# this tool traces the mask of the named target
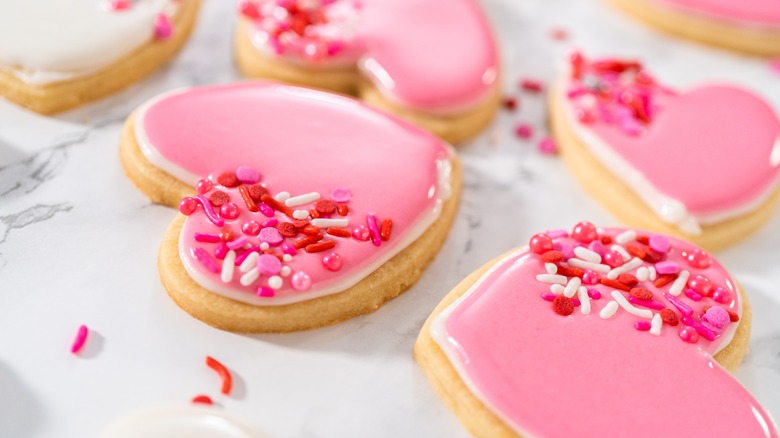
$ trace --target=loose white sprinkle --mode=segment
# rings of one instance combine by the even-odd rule
[[[337,227],[344,227],[348,226],[349,222],[347,219],[334,219],[320,218],[316,218],[311,221],[312,225],[322,228]]]
[[[640,309],[632,305],[622,294],[622,293],[614,289],[611,294],[615,301],[624,309],[630,313],[636,316],[643,318],[649,319],[653,317],[653,312],[648,309]]]
[[[537,281],[548,283],[554,283],[563,285],[567,285],[567,278],[561,275],[545,274],[537,274],[536,277]]]
[[[572,277],[569,281],[565,288],[563,293],[566,297],[570,298],[576,295],[578,288],[582,285],[580,277]]]
[[[625,260],[629,260],[632,256],[627,251],[627,250],[620,245],[613,245],[609,248],[612,250],[619,253],[623,258]]]
[[[580,302],[580,307],[581,313],[586,315],[590,313],[591,309],[590,297],[587,292],[587,287],[581,286],[578,290],[578,295]]]
[[[288,197],[284,202],[287,207],[294,207],[310,203],[318,200],[322,197],[318,192],[312,192],[294,197]]]
[[[280,192],[274,196],[274,199],[280,202],[284,203],[291,196],[289,192],[283,191],[284,192]]]
[[[260,275],[260,273],[257,267],[255,267],[249,271],[241,277],[240,281],[241,285],[246,286],[248,286],[254,282]]]
[[[669,293],[675,296],[679,295],[683,290],[684,286],[687,284],[688,279],[690,275],[689,271],[683,270],[675,280],[669,290]]]
[[[610,271],[611,267],[605,264],[600,264],[594,263],[579,259],[573,258],[568,260],[568,263],[570,266],[582,269],[588,269],[592,270],[596,272],[606,273]]]
[[[637,269],[637,271],[636,276],[639,281],[643,282],[647,280],[649,275],[649,270],[645,267],[643,266]]]
[[[255,266],[258,258],[259,258],[259,254],[256,252],[252,252],[249,256],[244,259],[239,268],[240,272],[244,273],[247,272]]]
[[[551,294],[552,293],[558,295],[559,295],[563,294],[564,288],[564,286],[560,284],[552,284],[550,287]]]
[[[602,259],[599,254],[591,250],[584,247],[574,247],[574,254],[581,259],[589,262],[596,263],[601,263]]]
[[[545,263],[545,269],[548,274],[556,274],[557,272],[557,265],[556,265],[552,263]]]
[[[618,309],[619,305],[614,301],[610,301],[599,313],[599,316],[603,319],[608,319],[614,316]]]
[[[652,334],[657,336],[661,334],[662,323],[663,323],[662,319],[660,314],[655,314],[652,319],[651,322],[651,327],[649,331]]]
[[[623,245],[632,242],[636,239],[637,235],[635,230],[627,230],[615,237],[615,240],[618,244]]]
[[[295,210],[293,213],[293,218],[301,220],[305,220],[309,218],[309,212],[306,210]]]
[[[236,254],[234,250],[229,250],[225,257],[223,261],[221,273],[221,279],[225,284],[231,281],[233,277],[235,266],[235,262]]]
[[[280,274],[282,277],[286,277],[290,275],[291,273],[291,269],[289,266],[285,266],[281,268]]]
[[[290,262],[292,259],[293,258],[292,255],[288,254],[284,254],[283,257],[283,261],[288,262]]]
[[[259,248],[263,251],[267,250],[271,247],[270,246],[267,242],[262,242],[261,244],[260,242]]]
[[[607,274],[607,278],[612,279],[617,279],[620,274],[628,273],[632,270],[640,267],[644,262],[640,259],[635,257],[626,263],[613,269]]]
[[[282,277],[281,277],[277,275],[270,277],[268,280],[268,286],[273,289],[276,290],[282,287],[283,281]]]
[[[649,266],[651,267],[648,267],[648,280],[653,281],[655,281],[657,277],[657,273],[654,267],[653,266]]]

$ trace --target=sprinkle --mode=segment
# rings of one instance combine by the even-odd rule
[[[513,97],[509,96],[503,98],[502,103],[505,109],[512,111],[516,110],[517,106],[518,106],[517,99]]]
[[[575,247],[574,252],[577,257],[586,261],[599,264],[602,258],[599,254],[589,249],[582,247]]]
[[[723,308],[719,306],[712,306],[701,317],[702,324],[709,329],[719,334],[731,321],[728,312]]]
[[[272,297],[276,294],[275,293],[273,289],[269,287],[265,286],[259,286],[256,292],[256,296],[265,298]]]
[[[635,287],[638,283],[639,281],[636,276],[630,274],[624,273],[626,274],[620,274],[617,279],[617,281],[630,287]]]
[[[636,321],[634,324],[635,329],[639,331],[647,331],[651,329],[651,323],[650,321],[640,320],[641,321]]]
[[[391,219],[388,218],[383,220],[380,230],[380,236],[383,241],[388,241],[391,235],[393,223]]]
[[[351,199],[352,195],[351,191],[345,188],[334,188],[330,193],[330,198],[334,201],[338,203],[347,203]]]
[[[319,242],[305,246],[305,251],[308,253],[316,253],[324,251],[331,249],[336,246],[336,241],[332,240],[323,240]]]
[[[249,187],[248,191],[253,200],[257,202],[261,202],[262,195],[268,194],[268,190],[262,185],[257,184]]]
[[[553,311],[558,314],[563,316],[567,316],[573,313],[574,309],[574,304],[570,298],[562,295],[558,295],[560,296],[556,296],[552,303]]]
[[[292,245],[287,242],[283,242],[280,248],[285,255],[286,256],[293,256],[297,254],[297,250],[294,245]]]
[[[635,230],[626,230],[615,237],[615,242],[621,245],[624,245],[633,241],[636,240],[637,234]]]
[[[643,282],[647,280],[649,276],[649,270],[645,267],[643,266],[637,269],[636,277],[638,281]]]
[[[302,205],[311,203],[316,201],[320,199],[321,195],[317,192],[312,192],[293,197],[290,197],[283,201],[287,207],[296,207]]]
[[[693,309],[683,302],[678,299],[674,296],[664,292],[663,296],[675,307],[685,316],[690,316],[694,313]]]
[[[581,285],[581,281],[579,277],[574,277],[570,279],[563,292],[564,295],[569,298],[573,297],[577,292]]]
[[[547,292],[542,292],[541,296],[542,298],[543,299],[552,303],[557,296],[556,294]]]
[[[219,227],[224,226],[224,220],[218,217],[213,209],[211,204],[209,200],[202,195],[197,195],[193,198],[200,204],[204,211],[208,219],[215,225]]]
[[[201,404],[212,405],[213,403],[212,399],[209,396],[205,395],[197,395],[190,401],[194,404]]]
[[[691,288],[687,288],[685,291],[685,295],[691,299],[692,300],[698,302],[702,300],[702,296]]]
[[[556,295],[562,295],[565,288],[563,285],[559,284],[552,284],[551,283],[550,288],[551,293],[555,294]]]
[[[661,310],[665,308],[664,305],[653,300],[645,300],[639,299],[631,295],[628,299],[630,303],[640,306],[645,307],[656,310]]]
[[[703,336],[706,340],[712,341],[716,339],[716,336],[714,332],[703,325],[689,316],[683,316],[682,321],[685,325],[693,327],[699,335]]]
[[[251,269],[256,266],[259,255],[257,252],[250,252],[240,263],[237,259],[235,263],[239,263],[239,271],[243,273],[247,272]]]
[[[612,279],[617,279],[620,274],[626,273],[643,265],[644,262],[640,259],[635,257],[634,258],[620,266],[615,268],[608,272],[607,278]]]
[[[536,275],[536,280],[541,282],[558,284],[563,285],[567,285],[567,278],[561,275],[541,274]]]
[[[545,137],[539,141],[538,146],[538,150],[542,153],[548,155],[553,155],[557,153],[558,149],[556,144],[553,139],[549,137]]]
[[[617,311],[619,306],[617,302],[613,301],[609,301],[605,306],[599,313],[599,316],[603,319],[608,319],[614,316]]]
[[[223,264],[222,263],[221,278],[222,282],[227,283],[231,281],[233,277],[235,266],[235,262],[236,254],[234,250],[229,250],[226,255]]]
[[[650,248],[660,253],[666,253],[670,250],[671,246],[669,241],[666,237],[659,235],[654,235],[649,238],[648,243]]]
[[[771,71],[776,74],[780,76],[780,59],[773,59],[769,61],[769,66]]]
[[[216,258],[221,260],[225,258],[229,249],[225,243],[221,242],[215,249],[214,254]]]
[[[587,289],[588,295],[591,299],[598,300],[601,298],[601,294],[599,290],[592,288]]]
[[[309,218],[310,217],[310,213],[306,210],[295,210],[293,213],[293,218],[300,220],[305,220]]]
[[[231,391],[232,385],[232,377],[228,369],[218,361],[211,357],[207,355],[206,360],[207,366],[211,368],[217,372],[222,380],[221,393],[225,395],[229,395]]]
[[[568,260],[569,265],[578,268],[585,269],[589,269],[593,271],[604,273],[609,272],[611,268],[605,264],[599,264],[573,258]]]
[[[653,298],[653,294],[649,289],[635,287],[630,290],[630,294],[638,299],[643,300],[650,300]]]
[[[294,242],[293,247],[296,249],[300,249],[304,248],[309,245],[313,244],[323,239],[325,237],[321,234],[313,236],[308,236]]]
[[[673,310],[669,309],[663,309],[659,314],[665,324],[672,326],[677,326],[679,322],[677,315]]]
[[[217,190],[209,196],[209,202],[215,207],[220,207],[226,203],[230,201],[230,196],[226,193],[222,191]]]
[[[631,259],[631,255],[626,251],[626,249],[619,245],[611,245],[610,249],[618,253],[622,256],[624,260],[627,260]]]
[[[290,275],[291,274],[291,270],[290,266],[283,266],[280,271],[279,275],[283,276],[281,277],[286,277]]]
[[[338,214],[341,216],[346,216],[349,212],[349,208],[346,204],[340,203],[337,207]]]
[[[325,268],[331,271],[338,271],[342,268],[343,260],[341,256],[334,252],[325,255],[322,259],[322,263]]]
[[[279,201],[267,194],[261,196],[262,202],[277,211],[279,211],[289,217],[292,217],[293,213],[291,209],[282,203],[284,201]]]
[[[371,237],[372,243],[376,246],[381,246],[381,236],[379,231],[376,217],[372,214],[368,214],[366,218],[367,224]]]
[[[260,275],[260,270],[256,267],[254,267],[246,273],[240,278],[240,284],[244,286],[249,286],[258,279]]]
[[[258,239],[262,242],[267,243],[272,246],[276,246],[280,244],[284,241],[284,238],[277,228],[270,227],[261,229],[258,235]]]
[[[654,282],[654,286],[658,288],[660,288],[673,281],[678,278],[678,274],[674,274],[670,275],[663,275],[657,278]]]
[[[331,228],[327,228],[326,233],[337,237],[347,238],[351,236],[351,235],[350,231],[344,228],[330,227]]]
[[[648,280],[653,282],[656,280],[657,276],[657,272],[653,266],[649,266],[647,269],[648,271]]]
[[[256,265],[258,270],[260,274],[268,276],[280,274],[282,267],[281,261],[275,256],[270,254],[263,254],[258,257]]]
[[[193,256],[200,262],[209,270],[214,273],[220,273],[221,269],[220,267],[203,248],[198,247],[193,249],[192,252]]]
[[[545,269],[548,274],[556,274],[558,269],[558,267],[553,263],[545,263]]]
[[[621,283],[616,280],[609,279],[605,278],[601,278],[603,279],[600,279],[600,283],[608,287],[618,289],[627,292],[629,292],[631,288],[628,286]]]
[[[581,308],[580,306],[581,313],[585,315],[589,314],[591,310],[591,306],[590,299],[587,288],[583,286],[578,289],[578,297],[581,304]]]
[[[248,210],[253,212],[257,212],[258,208],[250,193],[249,189],[246,186],[242,185],[238,187],[238,189],[240,194]]]
[[[154,33],[156,37],[161,40],[165,40],[171,37],[173,32],[173,28],[166,14],[160,12],[157,16],[154,26]]]
[[[279,276],[273,276],[268,279],[268,286],[273,289],[277,290],[281,288],[283,284],[283,279]]]
[[[679,275],[670,288],[669,293],[675,296],[679,295],[682,291],[687,282],[690,275],[689,271],[683,270]]]
[[[557,267],[557,274],[569,277],[583,277],[584,273],[582,269],[577,268],[573,268],[559,265]]]
[[[221,242],[221,238],[219,236],[215,235],[200,233],[196,232],[195,234],[194,232],[194,240],[198,242],[211,243],[216,243]]]
[[[316,235],[320,233],[321,229],[317,226],[315,226],[310,224],[305,226],[304,226],[302,230],[301,230],[303,234],[308,235]]]
[[[686,342],[694,344],[698,341],[699,337],[697,332],[694,328],[685,326],[679,332],[679,337]]]
[[[662,318],[660,314],[655,314],[652,319],[651,322],[651,326],[649,332],[654,335],[659,336],[661,333],[661,329],[663,322]]]
[[[85,343],[89,333],[88,327],[85,325],[81,325],[78,329],[76,337],[71,347],[71,353],[78,354],[83,347]]]
[[[246,236],[242,236],[232,241],[226,243],[229,249],[234,250],[243,248],[246,245],[250,243],[248,238]]]
[[[274,210],[266,204],[263,203],[258,206],[260,212],[267,217],[273,217],[274,215]]]
[[[542,261],[549,263],[558,263],[564,260],[564,254],[559,251],[554,250],[550,250],[542,254]]]
[[[220,174],[217,178],[217,183],[225,187],[233,188],[239,186],[241,183],[237,176],[235,172],[227,172]]]
[[[515,127],[514,132],[517,137],[525,140],[530,139],[533,135],[533,128],[529,124],[523,123],[518,123]]]
[[[526,91],[534,93],[539,93],[544,90],[544,86],[541,81],[529,78],[523,78],[519,84],[520,88]]]
[[[342,228],[348,226],[349,222],[347,219],[325,219],[319,218],[321,219],[312,219],[311,224],[317,227],[323,228],[336,227],[340,227]]]
[[[675,274],[679,273],[680,267],[677,263],[669,261],[662,261],[664,262],[659,262],[655,264],[655,268],[657,273],[666,275],[667,274]]]
[[[648,319],[652,318],[653,314],[651,310],[645,309],[640,309],[634,306],[618,291],[614,291],[610,294],[614,299],[622,308],[635,316]]]

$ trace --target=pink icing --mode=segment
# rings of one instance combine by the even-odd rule
[[[714,16],[719,18],[742,21],[774,26],[780,26],[780,2],[773,0],[746,0],[742,1],[726,0],[654,0],[658,2],[689,9],[698,12]]]
[[[498,55],[489,25],[475,0],[361,0],[356,34],[353,40],[346,42],[342,52],[356,54],[365,73],[380,90],[406,105],[431,110],[457,110],[474,104],[483,99],[497,83]]]
[[[393,218],[392,238],[378,246],[348,238],[339,238],[335,250],[344,263],[337,273],[325,267],[321,259],[331,251],[309,255],[300,249],[289,264],[293,272],[304,271],[310,278],[312,292],[333,287],[362,273],[391,252],[400,250],[402,242],[432,221],[434,212],[443,196],[437,166],[449,157],[448,148],[437,138],[403,121],[371,109],[352,99],[296,87],[255,82],[233,85],[203,87],[167,95],[147,106],[137,123],[139,140],[152,151],[149,159],[171,174],[215,175],[249,165],[262,175],[262,184],[273,194],[286,191],[295,196],[317,191],[326,200],[332,191],[342,200],[348,200],[350,226],[366,223],[366,216],[371,213],[381,220]],[[199,206],[189,217],[183,229],[183,245],[191,266],[210,282],[221,283],[219,274],[206,268],[192,256],[192,248],[204,246],[212,253],[217,244],[204,245],[195,241],[195,233],[219,235],[223,228],[232,230],[235,238],[243,236],[242,225],[250,220],[265,224],[268,218],[261,212],[253,213],[247,210],[237,189],[227,189],[215,183],[199,185],[230,194],[230,201],[240,207],[238,219],[225,221],[225,227],[216,227]],[[229,289],[252,299],[259,282],[247,288],[239,285],[237,270]],[[298,294],[286,280],[276,295],[287,296]],[[267,228],[256,237],[247,236],[251,245],[258,245]],[[277,251],[295,255],[295,250],[283,243]],[[275,218],[282,222],[291,220],[277,211]],[[292,209],[311,209],[314,203]],[[271,246],[281,243],[275,238]]]
[[[591,313],[584,316],[577,307],[570,316],[557,315],[539,295],[548,285],[537,280],[535,275],[546,272],[539,254],[521,251],[504,259],[462,298],[442,314],[444,331],[438,342],[455,354],[448,356],[477,396],[524,436],[622,436],[643,437],[676,436],[778,436],[771,419],[744,388],[710,356],[732,336],[737,324],[729,324],[726,332],[710,342],[701,337],[692,345],[681,340],[682,321],[676,328],[664,324],[658,337],[644,330],[646,325],[637,321],[647,321],[621,309],[610,319],[602,319],[598,312],[610,302],[612,289],[601,285],[591,286],[601,292],[603,299],[590,301]],[[673,248],[667,258],[733,291],[734,300],[724,307],[733,311],[740,309],[733,280],[716,260],[707,269],[694,269],[686,263],[681,253],[694,249],[693,245],[670,237]],[[657,300],[674,309],[662,296],[671,286],[655,288],[650,281],[638,284],[654,292]],[[717,305],[712,301],[693,302],[677,296],[701,316],[705,305]],[[682,330],[691,342],[697,337],[693,329]],[[613,237],[624,230],[609,229],[601,232]],[[555,239],[575,244],[572,238]]]

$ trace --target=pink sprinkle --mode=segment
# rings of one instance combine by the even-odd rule
[[[260,203],[258,206],[259,211],[265,216],[271,218],[275,215],[274,210],[269,206],[264,203]]]
[[[280,244],[284,241],[284,238],[279,231],[275,228],[268,227],[261,230],[258,236],[261,242],[265,242],[272,246],[276,246]]]
[[[81,325],[78,330],[76,337],[72,345],[71,349],[71,353],[76,354],[81,350],[88,336],[88,329],[86,325]]]
[[[327,253],[322,259],[322,263],[325,268],[331,271],[336,271],[340,270],[343,264],[343,260],[340,255],[334,252]]]
[[[689,288],[685,290],[685,295],[689,297],[692,300],[697,302],[702,300],[702,296],[692,289]]]
[[[606,249],[602,242],[598,240],[593,240],[595,241],[590,242],[588,246],[588,249],[598,254],[598,255],[603,257],[605,253]]]
[[[281,246],[282,253],[293,256],[297,254],[297,251],[295,247],[289,243],[288,242],[284,242]]]
[[[129,0],[111,0],[110,5],[111,10],[116,11],[122,11],[127,10],[131,8],[132,4]]]
[[[554,249],[563,253],[565,261],[573,257],[574,257],[573,246],[566,242],[554,242]]]
[[[589,285],[594,285],[598,283],[599,281],[598,274],[595,272],[591,270],[584,270],[582,278],[582,282]]]
[[[715,333],[700,323],[696,321],[690,316],[684,316],[681,321],[686,325],[694,328],[698,334],[710,341],[717,339]]]
[[[518,123],[515,127],[515,132],[516,136],[522,139],[530,139],[533,135],[533,127],[525,123]]]
[[[269,227],[276,227],[278,224],[278,220],[274,218],[271,219],[267,220],[262,224],[263,229],[264,228]]]
[[[341,203],[346,203],[351,199],[352,195],[351,191],[345,188],[334,188],[330,194],[331,199],[336,202]]]
[[[731,300],[731,295],[729,291],[724,288],[720,287],[716,287],[712,297],[715,301],[722,304],[728,304]]]
[[[257,262],[257,267],[261,274],[269,276],[275,275],[279,274],[282,268],[282,264],[280,260],[275,256],[268,254],[263,254],[258,257]]]
[[[224,242],[220,242],[220,243],[215,249],[214,254],[217,259],[222,260],[225,258],[229,250],[227,246]]]
[[[261,180],[261,176],[259,172],[252,168],[247,166],[239,166],[236,170],[236,175],[239,180],[240,181],[245,184],[256,184]]]
[[[649,331],[651,327],[651,323],[649,321],[643,320],[639,320],[641,321],[636,321],[634,324],[635,329],[641,331]]]
[[[550,230],[545,232],[549,237],[553,239],[562,238],[568,237],[569,235],[568,231],[563,229],[559,229],[555,230]]]
[[[675,274],[679,272],[680,268],[678,264],[674,262],[667,261],[663,261],[655,264],[655,269],[657,273],[666,275],[667,274]]]
[[[581,304],[580,300],[576,298],[571,298],[571,300],[575,307],[579,307]]]
[[[560,28],[552,28],[550,31],[550,36],[553,40],[558,41],[562,41],[566,40],[570,37],[569,36],[568,32],[564,29]]]
[[[245,236],[241,236],[236,239],[232,241],[226,243],[227,247],[232,250],[236,250],[241,248],[248,243],[249,243],[249,239]]]
[[[196,188],[197,193],[202,195],[206,193],[212,189],[213,187],[213,183],[208,179],[202,179],[197,183]]]
[[[170,38],[173,32],[172,26],[168,18],[164,13],[160,13],[157,17],[154,28],[155,36],[159,39],[164,40]]]
[[[526,91],[534,93],[538,93],[543,91],[544,87],[543,83],[538,80],[527,78],[520,80],[520,88]]]
[[[204,212],[209,220],[215,225],[220,227],[224,225],[224,220],[217,216],[211,205],[210,201],[202,195],[197,195],[192,199],[195,199],[201,206],[204,210]]]
[[[557,295],[550,292],[543,292],[541,295],[542,299],[543,299],[550,302],[554,301],[557,296]]]
[[[309,275],[302,271],[299,271],[292,275],[291,285],[294,289],[299,291],[308,290],[311,286],[312,283]]]
[[[194,232],[194,240],[198,242],[211,243],[217,243],[221,241],[221,239],[219,236],[215,235],[200,233],[196,232],[195,234]]]
[[[588,295],[591,299],[598,300],[602,297],[601,292],[595,289],[591,288],[587,290]]]
[[[668,252],[671,246],[669,241],[666,237],[659,235],[654,235],[649,238],[649,244],[650,248],[658,252],[663,253]]]
[[[257,288],[256,296],[260,297],[264,297],[265,298],[269,297],[273,297],[275,294],[273,289],[269,287],[265,286],[261,286]]]
[[[539,141],[538,147],[539,151],[544,154],[551,155],[556,154],[558,151],[557,146],[553,140],[550,137],[546,137]]]
[[[691,327],[684,327],[680,329],[679,334],[680,338],[686,342],[694,344],[699,340],[699,336],[696,330]]]
[[[249,255],[254,252],[259,252],[259,247],[255,246],[254,246],[237,256],[235,260],[235,264],[236,266],[240,266]]]
[[[701,318],[703,325],[714,332],[719,333],[731,322],[728,312],[719,306],[714,306],[709,308]]]
[[[377,223],[376,217],[372,214],[368,214],[366,218],[369,231],[371,235],[372,243],[377,247],[381,245],[381,239]]]
[[[629,296],[629,301],[634,304],[645,307],[657,310],[664,310],[665,306],[653,300],[644,300],[637,298],[633,296]]]
[[[691,316],[693,313],[693,309],[678,299],[674,296],[668,293],[664,292],[663,296],[673,305],[685,316]]]
[[[196,259],[200,262],[209,270],[214,273],[220,273],[221,269],[217,262],[215,262],[207,252],[202,248],[198,247],[193,249],[193,254]]]
[[[371,233],[365,225],[360,224],[352,230],[352,235],[356,240],[363,241],[367,241],[371,237]]]
[[[780,59],[774,59],[769,61],[769,64],[771,71],[778,75],[780,75]]]

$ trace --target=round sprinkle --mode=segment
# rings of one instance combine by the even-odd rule
[[[699,294],[703,296],[708,296],[712,295],[713,291],[713,286],[710,280],[705,276],[698,274],[691,277],[688,281],[688,286],[692,289]]]
[[[567,316],[573,313],[575,306],[571,299],[563,295],[559,295],[553,300],[552,305],[554,312],[558,314],[563,316]]]
[[[587,290],[588,295],[591,299],[598,300],[602,297],[601,292],[593,288],[591,288]]]
[[[696,249],[686,256],[687,261],[691,266],[696,268],[705,269],[709,267],[711,263],[711,259],[709,254],[705,251],[700,249]]]
[[[584,270],[583,273],[582,277],[582,281],[584,284],[593,285],[599,283],[599,280],[598,275],[595,271],[589,270]]]
[[[330,215],[335,214],[338,208],[338,204],[331,200],[325,199],[321,199],[316,202],[315,206],[315,210],[319,213],[323,215]]]
[[[254,236],[255,236],[259,233],[261,228],[260,225],[255,221],[251,220],[246,222],[242,225],[242,232],[247,235]]]
[[[223,241],[228,242],[233,240],[234,238],[234,234],[230,229],[226,229],[219,234],[220,239]]]
[[[547,263],[557,263],[563,261],[564,257],[563,253],[559,251],[552,250],[545,252],[542,256],[542,260]]]
[[[277,275],[281,272],[282,266],[281,261],[276,257],[272,255],[268,254],[263,254],[258,257],[257,262],[257,267],[261,274],[269,276]]]
[[[659,235],[654,235],[649,238],[649,246],[654,250],[660,253],[665,253],[669,251],[671,246],[669,241],[666,237]]]
[[[254,169],[250,167],[246,166],[239,166],[236,171],[235,175],[240,182],[246,184],[254,184],[260,181],[261,177],[260,173]]]
[[[367,241],[370,237],[370,231],[365,225],[361,224],[357,226],[352,230],[352,235],[356,240],[363,241]]]
[[[283,284],[283,280],[281,276],[276,275],[271,277],[268,280],[268,286],[272,289],[276,290],[281,288]]]
[[[285,239],[276,228],[267,227],[269,228],[264,228],[260,231],[259,236],[260,241],[267,243],[272,246],[279,245]]]
[[[598,239],[598,233],[596,227],[592,223],[583,221],[575,225],[575,226],[572,232],[572,237],[578,241],[586,244]]]
[[[653,294],[650,290],[642,288],[635,288],[637,287],[630,289],[630,294],[636,298],[638,299],[645,300],[649,300],[653,298]]]
[[[261,185],[257,184],[258,185],[253,185],[248,188],[250,196],[255,202],[260,202],[263,195],[265,195],[269,193],[267,189]]]
[[[230,201],[230,196],[226,193],[222,191],[216,191],[209,196],[209,200],[214,207],[219,207],[226,203]]]
[[[218,176],[217,181],[221,186],[232,188],[239,186],[241,183],[237,176],[235,172],[226,172]]]
[[[720,287],[716,287],[713,294],[712,298],[717,302],[723,304],[728,304],[731,300],[731,295],[729,291],[724,288]]]
[[[672,326],[677,326],[679,322],[679,319],[677,315],[673,310],[667,308],[660,311],[660,313],[663,323]]]
[[[292,275],[291,284],[294,289],[299,291],[308,290],[311,286],[311,279],[308,274],[302,271],[299,271]]]
[[[728,312],[720,306],[711,306],[704,314],[701,318],[703,324],[708,328],[712,329],[717,332],[719,332],[731,322]]]
[[[346,203],[351,199],[352,195],[351,191],[345,188],[334,188],[330,193],[330,198],[334,201],[338,203]]]
[[[186,216],[188,216],[194,213],[197,207],[198,203],[194,198],[190,197],[184,197],[179,204],[179,211]]]
[[[196,188],[197,193],[203,195],[209,191],[213,188],[213,183],[208,179],[202,179],[197,183]]]
[[[237,205],[233,203],[229,202],[224,204],[220,207],[220,216],[225,219],[230,220],[236,219],[240,215],[240,211]]]
[[[287,237],[295,237],[298,233],[297,229],[292,223],[288,222],[283,222],[278,224],[276,228],[282,236]]]
[[[683,341],[694,344],[699,341],[699,335],[693,327],[686,326],[679,330],[679,336]]]
[[[543,254],[554,249],[553,243],[551,237],[544,233],[540,233],[533,235],[529,242],[529,246],[532,252],[539,254]]]
[[[332,252],[325,255],[322,260],[323,266],[327,269],[331,271],[337,271],[341,269],[343,265],[343,260],[340,255],[334,252]]]

